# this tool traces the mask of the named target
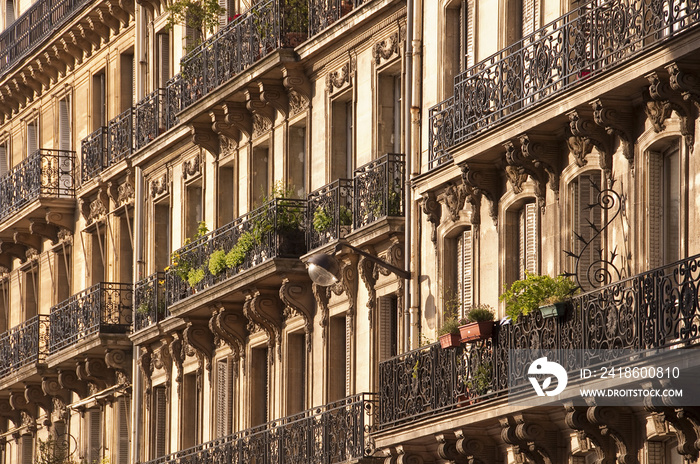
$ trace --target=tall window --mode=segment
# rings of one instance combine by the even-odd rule
[[[329,354],[328,358],[329,362],[328,375],[328,402],[340,400],[346,396],[346,389],[348,376],[346,328],[346,318],[344,314],[339,316],[331,317],[329,323],[329,339],[328,346]]]
[[[216,437],[221,437],[229,435],[233,430],[233,381],[234,377],[233,362],[232,358],[225,358],[217,361],[216,370],[217,389],[215,418],[216,424]]]
[[[72,146],[71,126],[70,97],[62,98],[58,103],[58,149],[67,151],[71,150]]]
[[[200,432],[201,426],[201,403],[200,393],[197,384],[197,373],[191,373],[183,375],[183,392],[181,404],[181,423],[188,425],[185,427],[181,427],[181,449],[189,448],[196,445],[200,442],[201,436]]]
[[[151,235],[153,239],[154,247],[154,272],[158,272],[164,270],[169,264],[171,248],[171,223],[169,197],[166,198],[154,204],[154,219],[151,223]]]
[[[39,294],[37,286],[39,282],[39,267],[33,262],[32,262],[29,269],[22,274],[22,279],[21,283],[22,287],[22,296],[24,319],[26,321],[32,318],[38,314],[38,300]]]
[[[251,210],[261,205],[265,197],[270,193],[272,164],[271,160],[270,151],[267,145],[258,145],[253,148],[252,153],[252,160],[251,205]]]
[[[401,153],[401,79],[399,74],[395,74],[388,70],[380,74],[378,78],[378,91],[377,95],[378,105],[378,122],[377,146],[378,154],[391,153]]]
[[[14,0],[6,0],[5,7],[5,28],[9,27],[16,19],[15,4]]]
[[[87,459],[87,462],[100,462],[102,455],[102,412],[100,408],[93,408],[86,411],[85,416],[85,428],[86,432],[84,436],[85,438],[85,455]]]
[[[305,173],[306,167],[306,162],[307,142],[306,121],[303,120],[289,127],[288,169],[288,185],[293,186],[296,197],[300,198],[304,198],[306,194],[306,177]]]
[[[39,121],[37,117],[35,119],[27,123],[26,129],[27,141],[27,151],[26,155],[29,156],[35,153],[39,148]]]
[[[151,458],[156,459],[165,455],[167,450],[167,390],[165,386],[160,385],[153,388],[153,419],[151,427],[151,433],[152,437],[151,444]]]
[[[103,69],[92,76],[92,132],[107,124],[106,97],[106,77],[105,70]]]
[[[57,304],[68,299],[72,295],[71,288],[70,265],[71,248],[62,243],[59,247],[55,255],[55,267],[54,271],[56,276],[55,281],[54,304]]]
[[[649,186],[648,190],[649,200],[649,251],[651,268],[674,262],[681,258],[682,235],[683,229],[681,221],[682,179],[681,158],[677,140],[660,150],[649,152]]]
[[[473,238],[471,228],[467,228],[457,237],[456,270],[457,271],[456,292],[459,305],[463,310],[473,304]]]
[[[165,88],[169,79],[170,79],[171,75],[170,30],[164,30],[156,34],[156,54],[157,58],[156,65],[156,74],[157,78],[156,87],[161,88]]]
[[[124,396],[120,396],[115,403],[116,413],[116,423],[117,433],[115,438],[116,454],[116,464],[129,464],[129,447],[130,431],[129,402],[128,398]]]
[[[269,388],[268,347],[255,348],[251,349],[251,382],[250,386],[251,392],[250,398],[251,418],[250,426],[252,427],[263,424],[269,420],[268,396]]]
[[[474,38],[476,30],[475,20],[477,0],[454,0],[447,5],[445,12],[445,31],[443,45],[443,56],[446,57],[442,61],[443,82],[445,97],[452,95],[454,88],[454,77],[464,70],[474,65],[476,57]]]
[[[237,184],[235,176],[234,162],[232,161],[219,166],[217,191],[218,211],[218,218],[217,227],[221,227],[231,222],[235,216],[236,207],[235,189]]]
[[[120,113],[128,109],[133,106],[133,100],[135,93],[135,82],[134,73],[135,69],[134,64],[134,57],[133,50],[120,55]]]
[[[295,414],[304,410],[306,405],[305,399],[306,391],[306,351],[305,336],[304,331],[288,334],[287,355],[287,386],[286,390],[287,398],[287,415]]]
[[[18,449],[19,449],[19,462],[22,464],[31,464],[35,461],[33,460],[34,450],[34,442],[32,434],[26,434],[21,436],[21,437]]]
[[[106,226],[97,222],[96,225],[96,229],[89,234],[89,244],[91,252],[90,257],[90,277],[89,281],[91,285],[93,285],[107,280],[106,275],[107,266],[105,265],[107,240],[106,239]]]
[[[382,361],[388,359],[397,355],[399,346],[398,335],[398,303],[396,295],[383,296],[378,299],[379,315],[379,360]]]
[[[12,166],[11,165],[9,145],[9,140],[4,140],[6,141],[0,143],[0,177],[5,176],[9,171]]]
[[[535,202],[528,202],[518,211],[518,247],[519,269],[519,278],[521,279],[525,277],[526,272],[535,274],[538,273],[538,241],[537,208]]]
[[[118,282],[131,283],[133,279],[133,237],[132,230],[134,222],[133,211],[126,207],[123,214],[114,216],[116,224],[114,228],[117,233],[116,241],[119,248],[118,253],[115,257],[118,265]]]
[[[202,196],[202,186],[201,179],[198,180],[187,185],[185,189],[185,233],[185,237],[193,237],[198,231],[199,224],[203,219]]]
[[[598,194],[601,187],[602,177],[600,171],[591,171],[580,175],[573,180],[570,185],[570,216],[571,232],[569,249],[580,256],[578,264],[578,280],[583,284],[593,280],[596,269],[596,262],[600,263],[600,254],[603,241],[601,236],[597,234],[596,230],[600,230],[602,223],[602,211],[600,206],[596,206],[598,202]],[[585,243],[590,243],[585,249]]]
[[[352,97],[352,92],[346,92],[343,96],[333,100],[331,108],[332,112],[331,117],[331,157],[330,162],[331,170],[330,175],[332,180],[343,178],[351,178],[355,167],[354,140],[354,115]]]

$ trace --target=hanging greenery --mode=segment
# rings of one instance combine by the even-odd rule
[[[195,46],[201,44],[207,33],[213,33],[219,22],[220,15],[225,14],[225,9],[220,6],[217,0],[175,0],[166,7],[167,16],[167,26],[171,28],[176,24],[188,28],[195,34],[191,38]]]

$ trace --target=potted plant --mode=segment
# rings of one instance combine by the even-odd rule
[[[543,314],[549,317],[564,314],[567,300],[577,291],[577,285],[565,276],[559,276],[555,278],[546,275],[542,276],[526,273],[526,277],[513,283],[500,297],[500,301],[505,301],[506,307],[506,313],[515,322],[520,315],[528,315],[533,311],[555,303],[561,303],[560,307],[561,313],[555,312],[550,308],[546,308]]]
[[[460,336],[459,325],[456,318],[450,317],[445,320],[442,326],[438,331],[439,338],[441,346],[443,349],[456,347],[460,345]]]
[[[285,41],[285,45],[291,47],[296,47],[306,40],[308,32],[308,4],[307,0],[286,0],[284,6]]]
[[[184,26],[190,30],[195,35],[189,38],[193,41],[187,47],[188,53],[202,43],[207,33],[213,33],[219,22],[220,15],[225,14],[225,9],[221,6],[217,0],[176,0],[166,5],[167,19],[167,25],[170,29],[176,24]]]
[[[495,316],[493,309],[488,305],[480,305],[473,306],[466,311],[465,317],[460,322],[460,334],[462,342],[473,342],[486,339],[491,336],[493,329]]]
[[[488,393],[492,388],[492,366],[490,362],[486,362],[479,365],[475,371],[473,372],[471,377],[467,382],[467,388],[470,392],[470,396],[482,396]]]

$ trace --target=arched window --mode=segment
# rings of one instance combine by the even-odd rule
[[[509,286],[515,281],[524,278],[526,273],[539,274],[540,249],[539,226],[539,211],[535,198],[527,197],[516,202],[507,209],[505,217],[505,238],[504,283]]]

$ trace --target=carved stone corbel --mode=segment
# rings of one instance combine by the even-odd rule
[[[465,163],[460,166],[462,173],[462,182],[467,188],[467,190],[473,198],[479,198],[479,202],[482,197],[485,197],[489,203],[489,215],[494,225],[498,226],[498,208],[500,185],[500,177],[496,169],[474,163]]]
[[[30,418],[32,422],[35,422],[38,415],[36,404],[28,402],[25,396],[25,391],[11,391],[10,393],[9,400],[10,406],[15,410],[25,414]]]
[[[313,282],[312,289],[317,307],[320,312],[321,316],[319,320],[319,325],[321,328],[322,338],[325,346],[326,338],[326,329],[328,322],[328,305],[330,298],[330,288],[325,286],[321,286]]]
[[[587,164],[586,157],[592,150],[594,146],[599,154],[599,162],[601,167],[604,171],[607,179],[611,179],[612,171],[612,151],[610,145],[610,136],[593,121],[592,110],[587,108],[580,108],[567,113],[569,120],[568,128],[570,133],[567,137],[567,143],[569,150],[573,155],[576,163],[580,168]]]
[[[454,431],[457,438],[456,449],[459,455],[465,457],[467,462],[471,464],[484,464],[496,461],[496,446],[491,444],[491,440],[485,436],[472,434],[469,434],[464,430],[459,429]]]
[[[525,133],[519,136],[523,156],[531,161],[533,166],[539,173],[539,178],[547,176],[549,188],[553,191],[558,202],[559,192],[559,169],[557,168],[559,155],[556,143],[552,140],[539,135]]]
[[[0,417],[3,417],[12,421],[15,427],[21,427],[22,423],[22,419],[20,411],[13,408],[10,403],[9,399],[3,398],[0,401]]]
[[[290,63],[282,67],[283,83],[288,92],[289,109],[290,115],[295,115],[302,111],[310,105],[311,97],[311,85],[303,70],[302,66]]]
[[[243,103],[237,102],[227,102],[222,105],[225,116],[225,122],[235,127],[242,133],[246,135],[247,139],[251,140],[253,132],[253,119],[251,114]]]
[[[120,21],[123,27],[127,27],[129,23],[129,13],[122,8],[118,0],[110,0],[108,8],[109,13]]]
[[[109,385],[113,385],[115,382],[115,374],[113,370],[107,367],[103,359],[99,358],[86,358],[82,364],[79,360],[76,364],[76,371],[80,379],[90,382],[95,385],[98,391],[105,389]]]
[[[510,446],[518,462],[531,462],[537,464],[555,464],[551,457],[552,455],[547,448],[545,433],[544,429],[540,424],[529,421],[521,414],[517,414],[500,419],[502,440]]]
[[[295,315],[301,316],[304,321],[304,327],[307,351],[311,353],[312,343],[311,336],[313,329],[314,308],[313,301],[313,295],[311,290],[307,283],[303,284],[292,282],[286,277],[284,277],[280,288],[279,295],[284,306],[283,313],[284,318],[287,319]]]
[[[7,241],[0,239],[0,255],[10,256],[11,257],[20,259],[21,262],[25,262],[27,259],[27,253],[28,247],[24,245]]]
[[[376,308],[376,291],[375,287],[377,279],[377,267],[374,262],[361,256],[358,263],[358,272],[368,292],[368,299],[367,304],[369,325],[371,330],[373,325],[374,311]],[[372,249],[367,251],[372,254]]]
[[[450,219],[453,221],[459,220],[459,215],[464,206],[466,200],[467,194],[465,186],[461,183],[450,183],[439,198],[445,205],[449,214]]]
[[[33,79],[34,79],[41,83],[44,88],[49,89],[51,81],[49,75],[40,71],[40,63],[39,61],[29,66],[29,72]]]
[[[38,385],[25,385],[24,396],[27,404],[32,405],[38,405],[44,410],[47,415],[50,415],[52,408],[52,403],[51,398],[42,391],[42,387]]]
[[[59,229],[57,226],[33,219],[30,222],[29,228],[30,234],[40,236],[51,240],[52,245],[58,244],[58,235]]]
[[[105,356],[105,363],[106,367],[113,370],[117,374],[116,379],[119,383],[123,383],[122,381],[129,379],[131,374],[131,358],[126,350],[118,349],[107,349]]]
[[[261,99],[261,95],[259,89],[252,87],[247,87],[244,92],[246,99],[246,107],[253,116],[253,131],[254,135],[261,134],[271,129],[275,120],[275,111],[272,106],[269,105]]]
[[[215,348],[214,341],[214,337],[207,324],[201,321],[188,321],[187,326],[183,333],[184,340],[195,352],[199,361],[200,371],[203,372],[205,368],[211,381],[212,365],[212,360]]]
[[[530,175],[534,181],[535,193],[539,208],[543,209],[546,204],[546,187],[547,177],[543,170],[536,169],[530,160],[525,157],[520,147],[517,147],[513,142],[509,141],[504,143],[506,164],[505,169],[506,175],[514,193],[519,195],[523,190],[523,185],[527,180]]]
[[[147,408],[149,408],[150,402],[150,396],[152,388],[152,375],[153,371],[152,358],[152,350],[147,346],[140,346],[140,352],[137,363],[141,372],[143,378],[145,403]]]
[[[245,358],[245,344],[247,336],[246,326],[247,322],[243,316],[232,308],[225,305],[219,302],[212,306],[212,315],[209,321],[209,327],[214,335],[214,341],[217,346],[223,341],[231,350],[235,358]]]
[[[631,435],[630,431],[626,434],[621,434],[616,428],[624,421],[629,428],[633,427],[633,421],[631,417],[624,416],[614,408],[601,406],[593,406],[577,407],[568,402],[565,406],[566,412],[565,421],[568,426],[579,432],[579,440],[588,439],[594,444],[594,449],[597,458],[596,462],[603,464],[637,464],[637,459],[633,449],[628,446],[625,437]]]
[[[106,10],[100,8],[97,10],[97,14],[100,21],[106,25],[112,30],[115,35],[119,33],[120,28],[120,24],[118,19],[116,18]]]
[[[674,94],[668,81],[655,71],[645,76],[650,84],[648,90],[643,94],[645,105],[644,107],[647,117],[654,127],[655,132],[659,133],[665,129],[664,121],[671,116],[671,112],[675,111],[678,115],[680,119],[680,129],[689,151],[693,151],[694,144],[695,126],[692,116],[692,108],[689,102],[685,101],[682,97]]]
[[[440,458],[447,460],[451,462],[456,462],[460,457],[457,451],[456,446],[456,442],[454,439],[450,438],[443,434],[436,434],[435,438],[438,444],[437,449],[437,453]]]
[[[183,377],[183,365],[185,357],[184,352],[183,337],[181,333],[176,331],[171,334],[172,338],[168,345],[169,352],[177,371],[175,379],[177,384],[177,392],[179,397],[181,384]]]
[[[281,303],[279,299],[279,292],[260,289],[253,289],[246,297],[246,302],[243,309],[244,315],[249,320],[248,329],[251,333],[258,330],[264,330],[268,337],[268,344],[271,356],[274,352],[273,348],[277,346],[278,354],[281,354]]]
[[[687,407],[679,408],[667,406],[647,406],[646,409],[652,412],[654,422],[659,422],[659,426],[665,431],[664,435],[667,434],[665,425],[670,423],[673,427],[673,432],[677,440],[677,444],[676,448],[677,452],[690,462],[697,461],[700,456],[700,410],[695,407]]]
[[[88,394],[88,383],[79,378],[74,370],[66,369],[59,369],[58,380],[61,386],[62,387],[75,393],[82,399],[86,398]]]
[[[68,33],[68,41],[72,43],[76,47],[80,50],[81,57],[89,57],[92,53],[92,44],[87,40],[83,37],[80,30],[73,30]]]
[[[340,274],[339,281],[329,287],[332,293],[338,295],[345,294],[348,300],[348,309],[346,314],[349,320],[349,325],[351,332],[354,325],[352,321],[356,313],[356,307],[358,284],[357,267],[358,259],[357,255],[352,254],[347,256],[346,260],[340,260]]]
[[[80,35],[90,46],[86,50],[87,54],[91,54],[93,50],[93,46],[95,51],[99,49],[102,44],[102,40],[100,36],[92,30],[89,24],[79,24],[76,26]]]
[[[282,115],[284,119],[287,119],[289,115],[289,101],[287,93],[285,89],[282,85],[275,84],[264,81],[258,81],[258,83],[260,94],[260,100],[276,110]],[[274,113],[273,115],[273,122],[274,120]]]
[[[422,195],[421,210],[427,217],[428,222],[431,224],[431,240],[436,248],[437,246],[437,228],[440,223],[442,211],[442,207],[440,202],[438,202],[434,192],[427,192]]]
[[[23,84],[31,90],[33,94],[40,95],[42,91],[43,87],[41,83],[37,80],[33,78],[29,71],[23,71],[19,73]]]
[[[594,120],[599,126],[603,127],[608,134],[617,136],[620,140],[622,147],[624,156],[633,167],[634,165],[634,138],[632,127],[632,111],[627,107],[627,103],[623,101],[607,102],[604,104],[599,98],[590,102],[593,109],[593,114]]]
[[[81,64],[83,60],[83,51],[75,43],[71,36],[62,38],[59,42],[60,46],[74,59],[75,65]]]
[[[218,136],[212,129],[211,124],[199,123],[191,123],[189,125],[193,143],[198,146],[210,152],[216,157],[218,157],[220,148]]]
[[[79,202],[81,213],[87,224],[90,224],[105,218],[109,210],[109,198],[106,186],[102,186],[97,191],[95,199],[89,202],[81,198]]]
[[[669,82],[671,87],[675,90],[681,93],[682,98],[686,101],[692,102],[699,111],[700,109],[700,81],[694,73],[682,69],[682,65],[676,62],[672,62],[665,67],[670,76]]]
[[[169,390],[172,380],[172,358],[170,352],[169,345],[172,340],[170,336],[165,336],[155,350],[153,350],[152,365],[154,369],[161,369],[165,371],[166,375],[166,386]]]
[[[58,398],[63,404],[67,404],[70,398],[70,391],[62,386],[59,381],[58,377],[50,376],[44,376],[42,380],[41,388],[45,395],[54,398]]]
[[[103,23],[102,23],[98,17],[88,16],[86,20],[88,25],[92,31],[96,34],[106,43],[109,41],[110,33],[110,29]]]
[[[23,246],[27,248],[32,248],[37,250],[41,250],[42,241],[41,237],[36,235],[23,233],[24,232],[15,231],[13,235],[13,239],[16,244]]]
[[[241,140],[241,132],[235,125],[226,122],[226,115],[222,109],[212,109],[209,113],[212,123],[212,131],[220,136],[224,136],[235,143],[235,146],[238,146]]]

